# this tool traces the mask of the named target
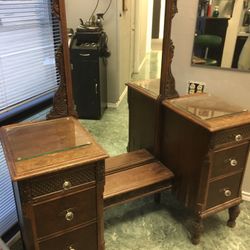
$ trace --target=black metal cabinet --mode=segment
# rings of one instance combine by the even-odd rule
[[[97,43],[86,43],[78,44],[76,39],[72,41],[71,52],[72,76],[73,88],[73,92],[76,108],[79,118],[86,119],[100,119],[104,111],[107,106],[107,80],[106,65],[107,59],[104,57],[100,57],[100,45]]]

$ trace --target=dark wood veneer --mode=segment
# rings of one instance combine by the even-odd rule
[[[75,118],[62,118],[48,121],[11,125],[1,128],[0,133],[1,139],[9,167],[11,171],[20,227],[26,250],[47,249],[45,250],[82,248],[87,249],[96,249],[100,250],[104,249],[103,222],[103,195],[105,178],[104,173],[104,161],[108,156],[104,150],[96,143],[90,135],[80,124]],[[43,142],[40,147],[34,151],[33,144],[28,141],[31,134]],[[15,156],[21,153],[23,157],[30,152],[35,153],[35,156],[30,155],[30,158],[19,161]],[[86,140],[91,143],[79,148],[77,142],[80,138]],[[13,137],[17,142],[22,138],[25,150],[16,145]],[[54,152],[52,144],[54,140],[56,149],[62,148]],[[40,130],[39,136],[35,133],[37,125]],[[47,127],[51,128],[53,127],[61,129],[42,129]],[[69,145],[77,145],[71,149]],[[37,155],[38,149],[42,151]],[[25,134],[21,133],[25,130]],[[24,137],[27,135],[28,139]]]
[[[239,214],[239,210],[235,208],[241,203],[241,186],[249,150],[249,139],[250,112],[237,113],[209,119],[203,120],[180,108],[171,101],[166,100],[163,104],[163,119],[161,149],[161,161],[168,166],[175,175],[173,190],[178,199],[187,207],[193,211],[195,217],[194,230],[192,233],[192,241],[195,245],[199,243],[202,230],[202,219],[212,214],[228,208],[230,212],[230,217],[228,225],[235,225],[235,220]],[[192,99],[192,95],[188,97],[183,97],[183,101],[187,98]]]

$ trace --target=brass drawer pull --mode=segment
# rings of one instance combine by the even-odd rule
[[[243,138],[241,134],[239,134],[235,136],[235,140],[236,142],[240,142]]]
[[[73,246],[69,246],[69,248],[67,249],[72,250],[76,250]]]
[[[72,221],[74,217],[74,213],[71,211],[67,211],[66,216],[65,214],[65,219],[68,221]]]
[[[224,191],[224,195],[227,197],[230,197],[232,193],[229,189],[227,189]]]
[[[237,166],[238,164],[237,160],[235,159],[230,159],[230,165],[233,167]]]
[[[70,189],[72,186],[71,182],[69,181],[64,181],[63,185],[63,189],[66,190]]]

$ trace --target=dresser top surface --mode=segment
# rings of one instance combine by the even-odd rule
[[[90,134],[82,126],[79,121],[71,117],[28,123],[22,123],[6,126],[1,129],[1,139],[10,171],[13,180],[27,178],[32,176],[54,171],[82,164],[86,164],[107,158],[106,152],[98,145]]]
[[[160,79],[149,79],[145,80],[139,80],[128,83],[127,85],[132,88],[136,89],[141,92],[150,96],[155,99],[159,96],[160,90]]]
[[[221,98],[212,95],[204,94],[195,94],[173,99],[164,101],[163,105],[173,110],[196,123],[200,124],[209,130],[214,131],[226,128],[240,125],[250,123],[250,114],[247,109],[233,104]]]

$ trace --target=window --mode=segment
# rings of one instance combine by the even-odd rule
[[[55,52],[60,43],[60,32],[59,23],[57,19],[51,16],[51,0],[0,0],[0,120],[8,114],[16,110],[21,111],[25,108],[38,102],[56,90],[60,80],[55,63]],[[14,224],[17,220],[15,206],[10,179],[2,149],[0,146],[0,236]]]
[[[57,45],[60,40],[59,26],[52,18],[50,14],[51,10],[50,0],[0,0],[0,32],[1,36],[0,43],[0,115],[4,116],[9,110],[20,108],[21,105],[39,98],[56,89],[58,84],[59,79],[56,72],[55,61],[55,44]]]

